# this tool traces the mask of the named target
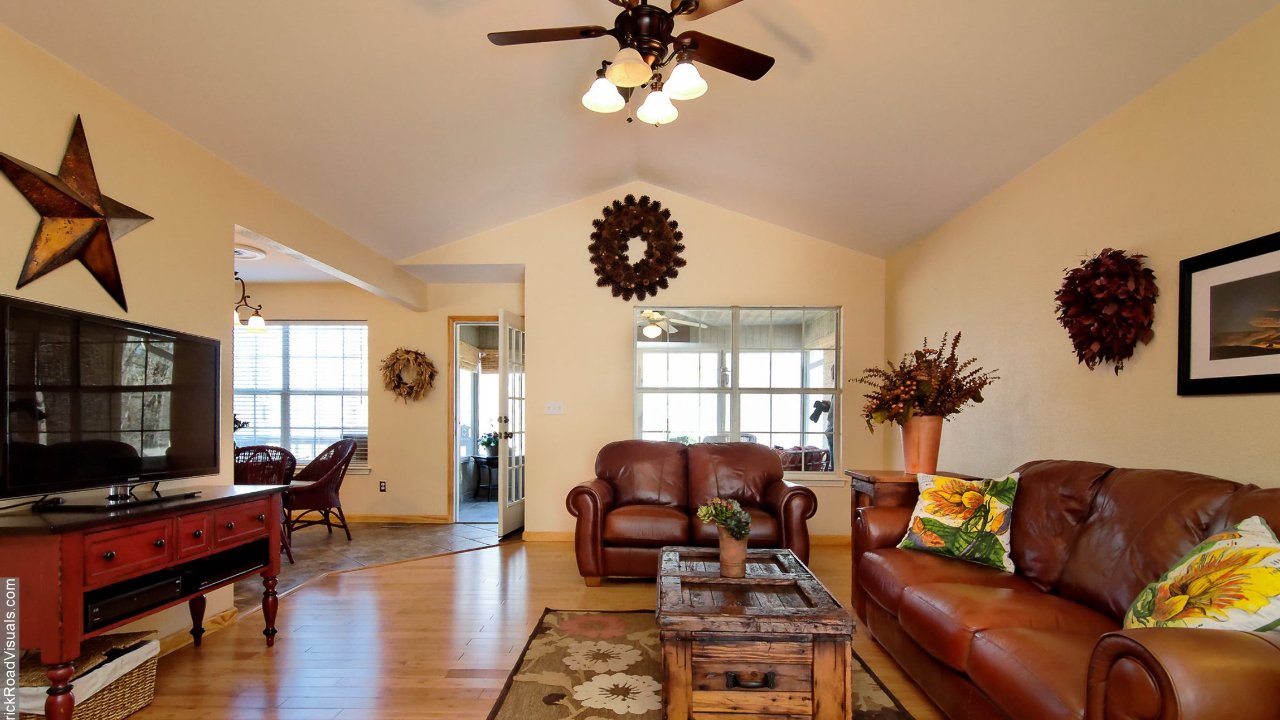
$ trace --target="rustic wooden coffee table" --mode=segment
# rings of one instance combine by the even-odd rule
[[[663,551],[658,580],[657,620],[663,649],[664,703],[668,720],[745,716],[850,720],[852,716],[851,679],[851,616],[789,549],[749,550],[745,579],[720,578],[717,548],[665,547]]]

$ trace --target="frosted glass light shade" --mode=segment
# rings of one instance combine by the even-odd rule
[[[256,313],[248,319],[246,331],[252,333],[262,333],[266,332],[266,326],[265,319],[260,315]]]
[[[606,71],[606,78],[617,87],[638,87],[648,81],[654,71],[635,48],[621,48]]]
[[[644,103],[637,111],[636,116],[641,122],[654,125],[663,125],[672,122],[678,118],[678,111],[664,90],[654,90],[649,94]]]
[[[615,85],[605,78],[601,77],[595,80],[589,90],[582,97],[582,103],[587,109],[601,113],[610,113],[618,111],[624,107],[625,101]]]
[[[646,338],[653,339],[660,337],[663,331],[659,325],[655,324],[650,324],[643,327],[641,332]]]
[[[704,95],[708,88],[706,81],[701,77],[696,67],[690,62],[683,62],[678,64],[673,71],[669,80],[665,83],[664,90],[672,100],[691,100]]]

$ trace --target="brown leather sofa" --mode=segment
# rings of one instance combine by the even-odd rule
[[[1011,549],[1017,572],[1008,574],[970,563],[894,547],[906,531],[911,513],[909,508],[860,508],[855,521],[855,608],[862,623],[949,718],[971,720],[990,718],[1132,720],[1275,720],[1280,717],[1280,634],[1177,628],[1121,629],[1123,617],[1132,600],[1201,540],[1252,515],[1261,515],[1274,528],[1280,528],[1280,489],[1262,489],[1207,476],[1178,471],[1122,469],[1090,462],[1036,461],[1024,465],[1013,512]]]
[[[661,547],[678,545],[716,546],[719,538],[715,526],[701,523],[694,514],[699,506],[715,496],[736,499],[752,517],[748,547],[789,547],[805,563],[809,553],[807,521],[816,512],[816,495],[807,488],[784,481],[780,460],[772,448],[753,443],[702,443],[687,445],[675,442],[628,440],[607,444],[597,455],[594,479],[572,488],[566,500],[569,512],[577,518],[575,539],[578,568],[588,586],[598,585],[603,576],[656,577]]]

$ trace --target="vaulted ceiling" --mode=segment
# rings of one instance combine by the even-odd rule
[[[704,68],[711,91],[680,106],[681,119],[661,129],[589,112],[578,103],[597,67],[617,49],[611,38],[499,48],[485,41],[487,31],[610,23],[619,8],[605,0],[42,0],[0,0],[0,22],[390,259],[397,260],[636,179],[859,250],[882,256],[920,237],[1277,3],[1267,0],[747,0],[703,19],[678,23],[775,56],[776,68],[756,83]]]

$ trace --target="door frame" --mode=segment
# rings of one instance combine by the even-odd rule
[[[448,403],[446,428],[448,433],[446,460],[448,470],[445,474],[447,479],[448,523],[457,523],[456,513],[455,490],[458,472],[455,441],[456,437],[456,342],[457,326],[461,324],[486,323],[498,323],[498,315],[484,316],[448,316]]]

